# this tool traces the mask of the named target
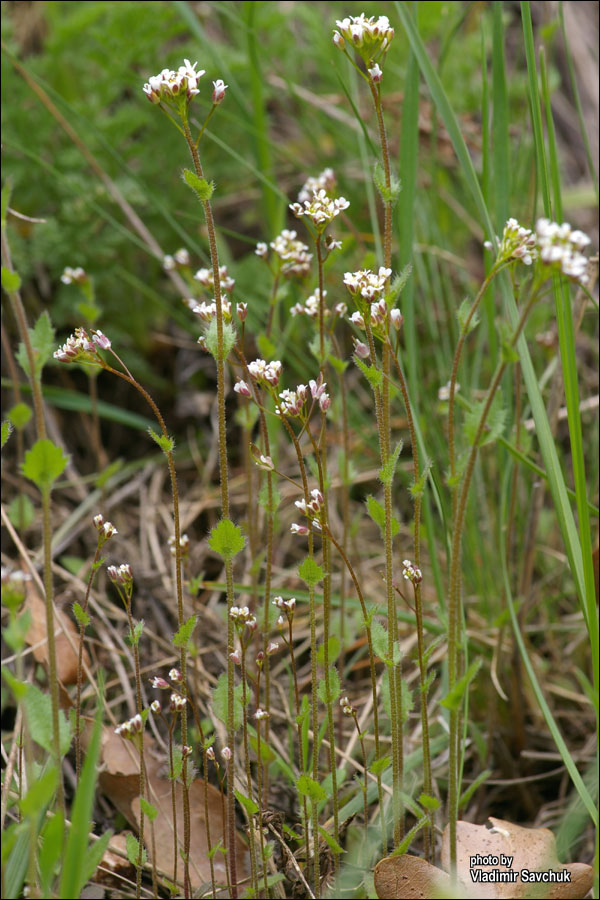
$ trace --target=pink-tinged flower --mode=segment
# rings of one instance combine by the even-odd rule
[[[319,405],[322,412],[326,412],[329,409],[331,402],[329,394],[323,393],[319,399]]]
[[[157,700],[153,700],[150,706],[150,709],[153,714],[159,714],[161,711],[161,705],[159,701]]]
[[[53,353],[54,358],[61,362],[93,362],[99,365],[99,359],[96,346],[87,333],[85,329],[81,328],[77,328],[74,334],[69,337],[63,346]]]
[[[221,755],[224,760],[229,761],[231,760],[233,755],[231,750],[230,748],[226,746],[221,751]]]
[[[323,380],[323,374],[320,372],[317,380],[312,379],[309,381],[309,385],[311,393],[312,398],[318,400],[321,396],[325,392],[326,384]]]
[[[292,523],[290,527],[291,533],[295,534],[304,535],[302,536],[310,534],[310,530],[307,526],[294,523]]]
[[[242,322],[246,320],[247,316],[247,303],[241,302],[236,305],[236,312],[238,317]]]
[[[255,462],[258,467],[267,471],[273,471],[275,466],[271,457],[260,454],[259,458]]]
[[[344,49],[346,41],[354,47],[365,61],[372,59],[375,55],[385,54],[394,36],[394,29],[390,26],[388,17],[384,16],[374,17],[366,17],[363,12],[358,16],[350,16],[335,22],[339,31],[334,31],[333,41],[340,49]]]
[[[181,266],[189,266],[190,262],[190,256],[189,251],[185,248],[180,248],[175,252],[174,257],[176,263]]]
[[[197,84],[199,79],[205,74],[204,70],[196,71],[197,62],[192,65],[189,60],[185,59],[184,65],[180,66],[177,72],[165,68],[157,75],[150,77],[148,81],[143,87],[143,91],[152,103],[157,104],[164,102],[173,108],[178,109],[178,98],[184,98],[188,104],[199,91]]]
[[[273,641],[269,642],[267,646],[266,651],[267,656],[270,656],[277,652],[279,648],[279,644],[276,642]]]
[[[110,339],[100,331],[96,330],[92,335],[92,339],[95,344],[101,349],[105,350],[110,349],[111,345]]]
[[[360,341],[354,338],[354,351],[358,357],[364,359],[369,357],[369,348],[365,343]]]
[[[193,751],[191,746],[189,745],[183,745],[182,750],[182,756],[184,759],[189,758],[192,754]]]
[[[174,683],[183,683],[183,676],[179,669],[172,667],[169,672],[169,679]]]
[[[130,564],[122,564],[118,567],[112,566],[107,567],[107,572],[110,579],[114,584],[121,585],[131,585],[133,581],[133,573]]]
[[[234,386],[234,391],[245,397],[251,397],[252,395],[251,391],[247,383],[240,379]]]
[[[311,200],[305,200],[303,204],[298,202],[290,204],[289,207],[296,217],[300,218],[306,216],[312,221],[318,232],[322,232],[329,222],[350,206],[349,202],[343,197],[333,199],[329,197],[324,189],[315,192]]]
[[[232,660],[235,665],[241,665],[242,657],[241,659],[241,654],[239,650],[235,650],[237,651],[231,652],[228,657]]]
[[[387,281],[392,273],[392,269],[381,266],[377,273],[370,270],[360,270],[353,273],[347,271],[344,276],[344,283],[352,295],[360,294],[365,299],[369,301],[373,301],[378,299],[385,289]]]
[[[176,693],[172,693],[170,697],[170,710],[173,712],[180,712],[186,706],[187,699]]]
[[[224,99],[226,90],[229,85],[225,85],[222,79],[218,79],[217,81],[213,81],[213,86],[214,88],[212,96],[212,103],[216,105],[220,104]]]
[[[74,268],[66,266],[61,276],[61,281],[65,284],[77,283],[82,284],[89,279],[83,267],[78,267]]]
[[[163,678],[159,676],[155,676],[155,677],[151,679],[151,687],[157,689],[163,690],[170,689],[170,683]]]
[[[356,311],[350,315],[350,321],[359,328],[364,329],[365,325],[364,319],[361,313]]]
[[[414,566],[410,560],[406,559],[403,562],[403,567],[402,574],[405,579],[410,581],[415,585],[422,583],[423,577],[420,568]]]
[[[374,66],[368,69],[368,72],[371,78],[374,83],[379,83],[382,81],[383,73],[381,69],[377,63]]]
[[[207,758],[212,761],[215,761],[215,754],[214,749],[212,746],[207,748],[206,753]]]
[[[400,310],[395,308],[390,311],[390,317],[392,324],[396,330],[400,330],[402,326],[403,322],[403,316]]]

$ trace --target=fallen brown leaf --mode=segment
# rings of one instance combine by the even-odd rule
[[[55,635],[57,672],[59,681],[64,685],[76,684],[77,676],[79,632],[75,624],[64,611],[57,616],[55,611]],[[27,644],[33,647],[33,657],[47,669],[48,665],[48,650],[45,601],[40,595],[35,583],[27,581],[27,593],[24,609],[30,612],[31,622],[26,637]],[[83,660],[85,665],[89,665],[90,661],[88,654],[84,646]]]
[[[132,744],[117,735],[110,728],[104,728],[101,756],[103,767],[98,780],[101,788],[130,824],[138,831],[140,815],[138,764],[137,754]],[[194,890],[210,881],[211,875],[209,857],[208,829],[205,814],[205,788],[208,794],[208,809],[211,847],[224,843],[224,826],[220,791],[198,777],[190,786],[191,841],[190,848],[190,877]],[[158,869],[169,879],[173,878],[174,850],[171,782],[168,777],[168,767],[152,737],[144,735],[144,755],[150,792],[150,802],[159,810],[154,825],[155,861]],[[175,786],[178,846],[183,848],[183,787],[177,782]],[[245,875],[247,850],[244,840],[237,834],[238,877]],[[214,857],[214,872],[217,883],[226,883],[226,872],[223,854],[217,853]],[[145,828],[145,841],[149,859],[152,859],[152,842],[147,818]],[[183,862],[178,858],[178,879],[183,877]]]
[[[405,854],[401,856],[383,858],[376,866],[374,872],[374,882],[377,895],[381,900],[396,900],[401,897],[407,900],[427,900],[440,897],[451,896],[451,881],[449,875],[420,857]],[[461,897],[468,896],[464,892]]]
[[[591,866],[579,863],[563,864],[558,861],[554,835],[550,830],[525,828],[503,820],[490,818],[493,828],[461,821],[457,822],[457,875],[462,882],[476,888],[478,898],[512,898],[545,897],[552,900],[584,898],[593,885],[593,871]],[[442,844],[442,866],[449,871],[449,828],[445,828]],[[475,881],[489,872],[508,874],[512,880],[504,882]],[[471,864],[475,857],[483,858],[490,857],[499,860],[487,865]],[[551,882],[538,882],[535,878],[535,873],[555,873],[544,877],[561,879]]]

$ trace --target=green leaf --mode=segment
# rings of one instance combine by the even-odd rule
[[[73,604],[73,611],[76,619],[79,626],[87,627],[91,622],[91,618],[76,600]]]
[[[64,822],[62,811],[57,810],[47,822],[42,830],[38,856],[40,875],[41,896],[52,897],[53,884],[58,865],[63,856]]]
[[[186,648],[196,626],[197,622],[197,615],[193,615],[185,621],[174,635],[172,643],[175,647],[182,648]]]
[[[35,816],[49,804],[57,786],[57,770],[56,766],[52,766],[36,779],[32,779],[31,785],[25,797],[20,801],[19,805],[22,815],[27,818],[32,818]]]
[[[328,361],[334,370],[339,374],[343,374],[349,364],[348,361],[343,360],[338,358],[331,354],[329,354]]]
[[[166,455],[173,452],[175,445],[175,441],[171,437],[156,433],[152,428],[148,428],[147,432],[150,436],[157,444]]]
[[[51,357],[55,347],[55,331],[52,325],[48,312],[44,311],[39,317],[34,326],[29,329],[29,336],[33,351],[35,370],[32,376],[39,379],[43,366]],[[25,372],[31,377],[32,374],[29,370],[29,359],[24,344],[20,343],[17,354],[17,360]]]
[[[15,699],[18,702],[22,701],[26,696],[28,687],[27,683],[17,679],[7,667],[2,666],[2,676],[5,681],[11,690]]]
[[[471,682],[477,673],[482,663],[481,658],[478,658],[470,665],[466,673],[457,682],[445,698],[440,701],[441,705],[452,711],[457,711],[460,707],[464,696]]]
[[[13,426],[9,420],[3,420],[1,427],[1,448],[3,449],[9,437],[13,430]]]
[[[51,755],[53,755],[53,736],[51,699],[49,695],[45,694],[34,684],[28,684],[25,695],[25,705],[27,713],[28,724],[34,741]],[[71,730],[62,710],[59,710],[59,740],[61,756],[68,752],[71,742]]]
[[[234,790],[235,796],[240,803],[246,810],[251,817],[257,813],[258,813],[259,809],[258,805],[254,801],[243,794],[238,790]]]
[[[339,844],[331,834],[322,827],[318,825],[318,830],[321,835],[333,853],[337,854],[341,854],[346,852]]]
[[[403,268],[401,272],[393,278],[388,292],[386,295],[386,302],[389,308],[393,307],[401,294],[409,279],[412,273],[412,265],[408,262]]]
[[[53,483],[63,472],[69,459],[64,455],[62,449],[46,438],[38,441],[26,452],[22,470],[24,475],[35,483],[42,491],[50,489]]]
[[[327,648],[328,650],[328,664],[331,665],[338,659],[341,649],[341,644],[339,638],[335,635],[329,636]],[[317,654],[317,661],[319,665],[324,666],[325,664],[325,645],[323,644],[318,647]]]
[[[322,568],[316,563],[312,557],[306,557],[305,559],[298,568],[298,573],[301,579],[311,588],[313,588],[323,579],[325,574]]]
[[[213,712],[222,723],[227,724],[228,708],[228,680],[227,673],[223,672],[220,676],[212,694],[212,706]],[[243,685],[239,684],[234,687],[234,729],[238,729],[241,725],[243,720],[243,707],[242,703],[243,689]]]
[[[488,413],[485,426],[479,440],[478,446],[480,447],[492,442],[502,435],[506,425],[507,411],[502,405],[502,395],[498,392],[494,398]],[[483,400],[473,405],[465,417],[464,432],[470,444],[474,445],[482,414],[487,400]]]
[[[269,500],[268,486],[265,482],[262,486],[259,492],[259,503],[264,508],[267,513],[274,514],[281,503],[281,493],[274,487],[272,487],[272,502],[270,505]]]
[[[421,793],[419,797],[418,796],[418,801],[425,809],[434,811],[440,808],[441,802],[438,798],[431,796],[425,793]]]
[[[240,527],[236,525],[228,518],[223,518],[211,531],[209,539],[209,545],[212,550],[221,556],[224,560],[229,561],[233,559],[245,546],[245,540],[242,534]]]
[[[12,293],[18,291],[21,285],[21,281],[20,277],[17,273],[10,270],[6,267],[2,266],[1,273],[1,281],[3,289],[8,293]]]
[[[269,745],[261,738],[260,741],[260,753],[262,762],[268,764],[278,759],[277,755]],[[249,737],[249,745],[258,756],[258,748],[259,746],[257,736],[250,734]]]
[[[472,317],[467,326],[468,314],[472,307],[473,303],[469,298],[464,298],[459,307],[456,313],[462,335],[466,335],[475,329],[479,323],[479,316],[477,311]]]
[[[215,315],[211,320],[204,334],[207,348],[216,361],[221,356],[223,361],[226,360],[237,339],[237,335],[235,330],[231,323],[223,322],[223,329],[222,333],[223,339],[223,351],[221,355],[219,354],[217,324],[217,319]]]
[[[158,809],[154,805],[147,801],[144,797],[140,797],[140,803],[141,809],[144,814],[150,821],[154,821],[158,814]]]
[[[365,363],[361,358],[356,355],[353,358],[355,363],[365,376],[369,382],[370,385],[374,391],[380,389],[383,381],[383,374],[375,366]]]
[[[257,337],[257,344],[261,357],[266,360],[276,355],[277,348],[276,346],[266,335],[262,334]]]
[[[204,203],[211,199],[215,187],[214,182],[209,182],[205,179],[199,177],[193,172],[187,168],[183,170],[183,179],[194,192],[200,201]]]
[[[424,492],[427,480],[429,476],[432,465],[431,460],[426,460],[421,473],[419,479],[410,486],[409,490],[413,499],[422,496]]]
[[[129,831],[126,836],[126,850],[129,861],[133,866],[137,868],[139,864],[140,844],[136,837]],[[142,849],[142,853],[141,862],[142,866],[146,864],[147,855],[145,849]]]
[[[327,688],[327,684],[329,687],[329,702],[334,704],[341,692],[341,686],[338,672],[335,666],[331,666],[326,675],[327,680],[321,679],[318,684],[317,691],[318,697],[324,705],[328,705]]]
[[[394,450],[389,456],[379,474],[380,481],[385,485],[392,483],[394,476],[398,460],[403,448],[403,443],[401,439]]]
[[[501,353],[503,362],[510,364],[518,361],[519,355],[516,349],[513,345],[513,330],[510,323],[503,319],[499,319],[496,323],[496,330],[500,338],[501,346]]]
[[[412,692],[404,680],[402,680],[402,697],[401,723],[403,724],[407,721],[414,704],[413,699]],[[387,667],[381,685],[381,691],[383,706],[387,716],[391,721],[392,713],[389,678],[391,669]]]
[[[400,179],[392,173],[390,175],[390,186],[388,187],[385,177],[385,172],[379,160],[375,166],[373,178],[376,186],[384,203],[396,203],[402,190],[402,185]]]
[[[136,623],[134,627],[133,634],[129,633],[127,636],[127,641],[131,647],[137,647],[145,625],[144,620],[141,620]]]
[[[8,413],[9,418],[14,427],[20,430],[24,429],[30,420],[32,415],[32,410],[30,406],[24,402],[20,402],[11,408]]]
[[[376,620],[372,622],[371,631],[374,653],[382,660],[386,660],[388,657],[388,632],[384,625]]]
[[[377,776],[381,774],[390,766],[391,762],[391,757],[387,755],[374,760],[368,767],[368,769],[373,775]]]
[[[8,508],[8,515],[11,522],[18,531],[22,531],[28,528],[32,523],[35,516],[35,512],[33,504],[29,497],[25,494],[21,494],[13,498]]]
[[[97,845],[90,847],[89,835],[92,830],[92,812],[95,799],[102,731],[104,682],[103,673],[100,671],[99,686],[99,700],[91,739],[87,749],[71,812],[71,827],[69,831],[64,856],[59,896],[65,899],[80,896],[81,892],[99,862]],[[103,837],[107,843],[111,833]],[[95,863],[90,875],[91,862]]]
[[[313,805],[318,803],[327,799],[326,793],[323,787],[316,781],[306,774],[302,774],[298,779],[296,783],[297,790],[302,796],[306,796],[310,800]]]
[[[385,533],[385,512],[384,508],[374,496],[370,495],[366,499],[367,510],[369,515],[378,526],[383,536]],[[391,533],[393,538],[397,534],[400,528],[400,524],[396,518],[392,515],[391,526]]]

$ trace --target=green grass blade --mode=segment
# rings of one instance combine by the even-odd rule
[[[494,200],[496,226],[499,234],[509,216],[509,206],[511,195],[509,131],[509,118],[504,50],[503,3],[493,3],[492,81],[492,100],[493,104],[492,137]]]
[[[417,187],[417,170],[419,155],[419,68],[415,55],[411,52],[407,65],[407,71],[404,90],[400,152],[400,175],[402,186],[401,201],[398,205],[399,257],[399,271],[413,262],[414,227],[415,217],[415,202]],[[401,301],[404,318],[405,346],[407,382],[411,385],[415,403],[418,409],[420,379],[417,365],[420,354],[416,337],[414,301],[414,278],[409,278],[402,295]]]
[[[87,750],[81,776],[76,792],[71,815],[71,824],[66,846],[59,893],[60,900],[68,900],[79,897],[89,875],[86,861],[88,853],[89,835],[92,824],[91,818],[95,794],[97,775],[97,764],[99,756],[102,725],[103,701],[103,679],[99,679],[99,695],[98,706],[91,740]]]
[[[573,514],[568,499],[567,490],[537,379],[525,337],[522,335],[517,345],[538,439],[561,532],[578,593],[583,602],[585,592],[581,551]],[[396,1],[396,8],[438,111],[446,127],[463,170],[465,179],[490,240],[495,241],[495,234],[474,168],[455,115],[423,43],[403,3]],[[518,321],[518,311],[508,278],[500,276],[502,296],[511,324],[515,327]]]
[[[577,371],[577,361],[570,290],[567,281],[557,277],[554,281],[554,292],[559,341],[569,428],[572,463],[579,523],[579,536],[573,523],[573,551],[577,550],[578,576],[578,594],[588,629],[591,644],[595,687],[599,686],[599,638],[595,599],[595,591],[590,522],[588,505]],[[550,182],[554,193],[555,214],[559,221],[562,207],[560,188],[560,172],[547,81],[543,76],[547,122],[549,171],[546,158],[546,149],[541,128],[541,106],[529,3],[522,2],[523,27],[525,38],[527,63],[529,71],[530,101],[536,146],[536,156],[541,167],[544,209],[547,216],[551,216]],[[542,57],[542,75],[546,74]]]
[[[499,529],[500,547],[500,553],[505,593],[514,634],[526,671],[545,721],[572,781],[579,795],[594,823],[598,827],[598,812],[595,804],[580,774],[547,703],[530,658],[519,626],[511,590],[510,581],[506,560],[505,533],[504,529]],[[507,500],[510,481],[510,466],[505,472],[502,496],[502,513],[501,520],[505,521]]]
[[[575,73],[568,37],[566,32],[564,16],[564,5],[563,0],[559,1],[559,17],[563,39],[565,53],[569,74],[570,84],[574,99],[579,123],[580,133],[584,144],[588,165],[594,188],[596,201],[596,205],[600,202],[598,178],[593,156],[590,145],[588,136]]]

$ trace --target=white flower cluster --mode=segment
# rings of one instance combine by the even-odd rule
[[[53,353],[53,357],[61,362],[90,361],[94,359],[97,355],[97,349],[96,345],[89,337],[85,329],[81,328],[77,328],[74,334],[70,336],[64,344]]]
[[[300,218],[306,216],[311,219],[318,231],[323,231],[327,224],[350,206],[349,202],[343,197],[333,199],[329,197],[324,189],[314,192],[312,199],[304,201],[302,204],[298,202],[290,204],[290,208],[296,217]]]
[[[256,721],[261,721],[269,718],[270,717],[269,713],[265,710],[261,708],[257,708],[256,713],[255,711],[254,717]]]
[[[240,607],[232,606],[229,613],[230,617],[238,627],[246,627],[253,630],[257,627],[257,620],[251,613],[248,606]]]
[[[258,382],[265,382],[273,386],[278,385],[282,370],[282,364],[279,360],[275,360],[268,363],[263,359],[256,359],[248,364],[248,371],[252,378]],[[238,383],[243,385],[243,382]]]
[[[272,602],[279,610],[286,612],[286,614],[293,614],[296,604],[296,599],[292,597],[288,600],[284,600],[281,596],[276,596]]]
[[[190,540],[187,534],[180,535],[179,544],[182,557],[187,557],[189,550]],[[171,554],[175,559],[176,555],[176,540],[174,535],[171,535],[168,539],[168,544]]]
[[[385,289],[387,281],[391,275],[392,269],[381,266],[377,273],[370,270],[360,270],[354,273],[346,272],[343,280],[348,289],[353,296],[360,295],[364,300],[372,301],[377,300]]]
[[[61,276],[61,281],[65,284],[70,284],[74,282],[80,284],[85,282],[88,277],[86,271],[81,267],[74,268],[66,266]]]
[[[320,300],[320,289],[317,287],[312,295],[307,298],[304,305],[300,303],[297,303],[290,308],[290,314],[294,317],[298,315],[304,315],[315,319],[319,317]],[[327,295],[327,291],[323,290],[323,300]],[[325,316],[329,315],[329,310],[325,308]]]
[[[334,193],[337,183],[334,171],[328,167],[321,172],[318,176],[310,176],[303,185],[298,195],[298,202],[303,203],[311,200],[315,192],[323,190],[330,195]]]
[[[406,559],[403,562],[403,567],[402,574],[405,579],[411,581],[415,585],[420,583],[423,579],[421,570],[417,566],[416,568],[410,560]]]
[[[194,279],[210,291],[214,291],[214,273],[212,268],[201,268],[194,274]],[[235,280],[228,274],[228,270],[226,265],[219,266],[219,277],[221,293],[232,293],[235,285]]]
[[[344,48],[346,39],[354,48],[364,51],[360,55],[366,54],[372,57],[375,53],[387,51],[395,31],[391,27],[387,16],[367,17],[362,12],[359,16],[350,16],[340,20],[336,20],[336,24],[339,31],[334,31],[333,41],[340,49]]]
[[[568,223],[557,224],[545,218],[541,218],[536,223],[535,232],[540,260],[547,266],[559,269],[564,275],[577,281],[582,284],[586,284],[588,280],[587,271],[587,259],[582,252],[590,243],[590,238],[580,230],[573,230]]]
[[[117,727],[115,731],[116,734],[125,738],[132,738],[143,730],[143,722],[141,714],[136,714],[135,716]]]
[[[343,714],[350,717],[354,717],[356,710],[351,704],[347,696],[340,697],[339,703],[342,710]]]
[[[533,260],[537,258],[536,238],[532,231],[520,225],[516,219],[511,217],[507,220],[500,243],[498,254],[499,260],[519,259],[526,265],[531,265]],[[491,250],[493,246],[489,240],[483,243],[486,249]]]
[[[131,585],[133,581],[133,573],[130,564],[126,563],[117,567],[115,566],[107,566],[107,574],[112,582],[118,585]]]
[[[193,313],[200,316],[203,321],[209,323],[217,315],[217,309],[216,298],[209,302],[201,301],[199,304],[194,300],[188,303]],[[224,322],[230,322],[232,318],[232,303],[227,299],[222,297],[221,304],[222,313]]]
[[[190,255],[188,250],[184,248],[180,248],[172,255],[165,255],[163,259],[163,269],[166,271],[174,271],[179,266],[185,267],[190,265]]]
[[[299,511],[309,518],[319,517],[324,505],[324,499],[323,495],[319,489],[313,489],[310,493],[310,499],[308,502],[304,499],[295,502],[295,505]]]
[[[170,702],[169,707],[172,712],[179,712],[185,707],[187,700],[178,693],[171,693],[170,698]]]
[[[119,534],[116,528],[110,521],[105,521],[103,515],[100,513],[93,517],[93,522],[99,533],[99,539],[102,545],[109,539],[116,534]]]
[[[297,238],[297,231],[284,229],[269,245],[282,262],[281,273],[285,276],[293,276],[304,277],[310,270],[312,256],[307,245]],[[256,251],[257,255],[264,256],[264,252],[258,250],[264,245],[259,244]]]
[[[318,380],[311,379],[308,387],[302,383],[293,390],[286,389],[279,394],[280,404],[276,411],[277,415],[283,415],[293,417],[303,415],[309,389],[312,399],[318,402],[320,408],[324,413],[329,409],[331,402],[329,394],[325,392],[326,384],[322,379],[322,375],[320,374]]]
[[[188,103],[199,93],[198,80],[205,74],[205,70],[196,71],[197,61],[192,65],[189,60],[185,59],[184,64],[176,71],[165,68],[157,75],[151,76],[142,89],[152,103],[159,104],[162,100],[171,103],[175,102],[184,95]]]

